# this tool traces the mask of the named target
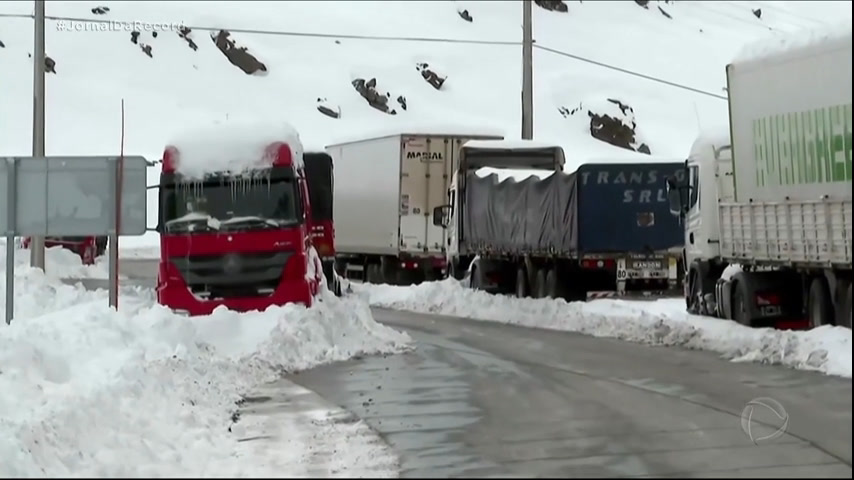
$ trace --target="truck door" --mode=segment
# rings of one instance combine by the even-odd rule
[[[429,198],[431,194],[431,176],[436,169],[433,163],[442,162],[444,157],[443,145],[423,136],[412,136],[402,138],[400,219],[400,247],[403,252],[424,253],[434,250],[428,241],[428,230],[432,225],[432,215],[431,202]]]
[[[456,138],[438,138],[433,139],[432,151],[439,153],[431,156],[431,161],[428,165],[429,176],[427,180],[428,204],[428,211],[432,213],[433,209],[448,204],[448,193],[453,173],[458,161],[457,157],[463,140]],[[430,251],[439,253],[444,252],[447,247],[448,231],[440,226],[433,225],[432,218],[428,218],[426,233],[427,243]]]

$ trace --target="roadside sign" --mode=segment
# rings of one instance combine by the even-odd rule
[[[6,324],[10,323],[13,315],[14,287],[14,252],[16,236],[110,236],[110,305],[117,306],[118,255],[116,246],[119,235],[139,236],[146,232],[146,169],[149,162],[142,156],[56,156],[52,157],[16,157],[0,158],[0,199],[4,199],[6,208],[0,208],[0,231],[6,234]]]
[[[15,224],[10,226],[8,208],[0,214],[0,231],[7,232],[11,230],[18,236],[69,236],[108,235],[113,230],[116,183],[111,180],[119,157],[85,157],[53,157],[33,158],[21,157],[0,162],[0,198],[7,199],[8,175],[16,176],[17,194],[15,201]],[[145,233],[146,223],[146,174],[147,162],[143,156],[124,157],[122,169],[120,235],[141,235]]]

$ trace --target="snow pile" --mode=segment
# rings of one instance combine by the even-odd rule
[[[303,147],[298,133],[291,125],[283,122],[253,123],[243,123],[230,122],[216,126],[183,131],[167,144],[176,148],[178,152],[175,171],[188,178],[201,179],[210,173],[221,172],[233,175],[241,175],[254,170],[269,168],[271,159],[267,148],[277,142],[284,142],[290,147],[294,165],[301,168],[303,160]]]
[[[323,292],[322,302],[310,309],[295,305],[271,308],[264,312],[240,314],[221,309],[206,317],[183,318],[155,304],[151,290],[122,288],[118,314],[108,307],[106,293],[63,284],[35,269],[16,268],[16,316],[10,326],[0,325],[0,430],[0,477],[67,476],[119,477],[124,476],[268,477],[273,476],[313,476],[316,438],[335,450],[336,475],[364,474],[364,468],[374,469],[373,475],[394,476],[395,458],[370,435],[363,423],[338,424],[328,418],[324,421],[307,421],[304,413],[273,413],[267,421],[259,417],[242,423],[237,412],[241,395],[279,377],[281,372],[299,370],[360,355],[399,352],[411,348],[411,337],[374,322],[366,303],[354,298],[341,300]],[[276,438],[243,443],[237,441],[261,431],[277,430]],[[311,414],[313,420],[326,416],[323,410]],[[355,441],[362,438],[373,445]]]
[[[789,53],[797,55],[801,52],[823,46],[837,45],[841,48],[846,45],[851,45],[852,39],[852,23],[850,17],[848,20],[803,31],[796,34],[780,35],[774,35],[745,45],[738,53],[732,61],[737,62],[757,61]]]
[[[79,255],[66,248],[56,246],[45,249],[45,263],[47,267],[47,274],[52,277],[59,278],[100,278],[105,279],[109,277],[109,258],[106,254],[96,258],[94,265],[83,265]],[[30,264],[30,249],[16,248],[15,253],[15,264],[21,266]],[[0,239],[0,265],[4,265],[5,274],[5,239]]]
[[[716,352],[733,361],[750,361],[785,365],[797,369],[812,370],[845,377],[852,377],[852,334],[850,329],[826,326],[808,331],[788,331],[749,328],[729,321],[686,314],[684,300],[659,300],[654,302],[609,300],[600,300],[587,303],[550,300],[519,299],[492,295],[464,288],[457,281],[447,280],[410,287],[398,287],[383,285],[352,285],[356,294],[365,297],[372,306],[485,320],[531,327],[576,332],[599,337],[607,337],[654,345],[677,346]]]

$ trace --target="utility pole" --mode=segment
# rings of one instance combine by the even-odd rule
[[[33,116],[32,151],[33,157],[43,157],[45,153],[45,28],[45,0],[35,0],[34,55]],[[31,266],[45,270],[45,248],[44,237],[33,236],[30,244],[31,260]]]
[[[533,42],[532,19],[532,8],[533,4],[532,0],[522,0],[523,8],[523,31],[522,52],[523,70],[522,93],[522,139],[533,140]]]

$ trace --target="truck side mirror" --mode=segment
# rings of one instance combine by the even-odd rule
[[[666,180],[666,185],[667,197],[669,204],[670,213],[674,215],[682,215],[684,206],[683,208],[681,189],[677,182],[676,176],[669,176]]]
[[[440,226],[444,228],[447,228],[449,220],[450,205],[444,205],[433,208],[433,226]]]

